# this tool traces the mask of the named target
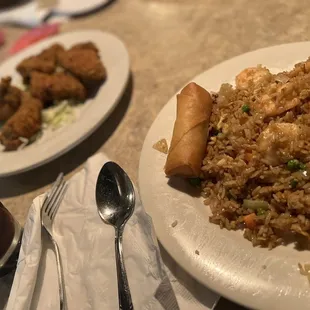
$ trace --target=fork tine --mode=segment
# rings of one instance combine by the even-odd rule
[[[58,197],[54,205],[54,207],[51,211],[51,219],[53,220],[57,212],[62,201],[67,189],[68,185],[69,184],[65,182],[65,185],[63,187],[61,192],[60,192]]]
[[[60,173],[57,178],[52,187],[49,193],[46,194],[42,207],[42,210],[47,211],[46,209],[48,206],[60,183],[62,182],[64,175],[63,173]]]
[[[65,174],[61,173],[57,176],[57,178],[53,184],[51,191],[48,194],[49,197],[53,195],[57,187],[62,182],[64,175]]]
[[[50,217],[51,212],[54,207],[55,202],[56,202],[58,197],[62,190],[66,182],[63,179],[60,184],[57,187],[55,191],[53,196],[51,198],[47,207],[46,208],[46,212]]]

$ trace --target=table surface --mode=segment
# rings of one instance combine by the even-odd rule
[[[308,40],[310,31],[310,6],[307,0],[290,1],[278,0],[269,1],[241,0],[236,1],[224,0],[133,0],[129,1],[117,0],[106,8],[91,15],[76,18],[62,25],[62,32],[83,29],[98,29],[111,32],[121,38],[128,48],[131,60],[132,77],[122,100],[109,119],[87,140],[65,155],[42,167],[17,176],[0,179],[0,199],[14,215],[20,223],[24,224],[28,210],[34,197],[44,192],[55,178],[58,172],[64,171],[69,178],[80,169],[87,158],[97,152],[103,151],[112,159],[126,169],[132,179],[137,182],[139,158],[144,139],[157,114],[175,92],[194,76],[222,61],[251,50],[277,44]],[[12,43],[26,30],[10,27],[2,27],[6,35],[6,45],[0,48],[0,61],[9,57],[8,51]],[[163,250],[163,258],[174,271],[178,269]],[[175,271],[181,279],[182,272]],[[195,284],[190,289],[195,290]]]

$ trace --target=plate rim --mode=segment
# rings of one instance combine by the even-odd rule
[[[225,297],[241,305],[252,308],[260,307],[258,309],[271,309],[270,306],[274,309],[280,309],[273,306],[275,306],[270,299],[266,299],[254,296],[249,297],[246,293],[242,294],[242,298],[233,294],[233,291],[225,289],[224,286],[206,279],[200,276],[191,269],[186,266],[185,262],[180,259],[179,251],[169,245],[169,242],[161,232],[156,230],[156,222],[153,221],[154,226],[157,238],[175,262],[185,270],[189,274],[200,283],[224,297]],[[262,53],[268,52],[275,48],[279,48],[286,46],[288,49],[294,47],[294,49],[299,46],[308,45],[310,56],[310,41],[301,41],[297,42],[294,42],[278,44],[273,45],[249,51],[245,53],[234,56],[206,69],[206,70],[198,74],[191,79],[180,88],[174,94],[161,109],[152,123],[144,140],[140,156],[139,165],[138,181],[141,200],[145,207],[147,213],[148,213],[152,216],[151,208],[143,201],[144,191],[142,185],[143,174],[142,170],[146,167],[143,164],[145,150],[148,140],[151,135],[152,129],[167,107],[176,96],[180,92],[184,86],[193,81],[196,82],[202,79],[207,72],[221,66],[225,66],[231,62],[236,61],[244,57],[248,57],[255,53],[261,52]]]
[[[85,14],[89,14],[89,12],[94,11],[101,8],[102,7],[107,6],[111,2],[115,0],[97,0],[92,4],[87,6],[87,8],[81,8],[73,10],[67,5],[62,1],[59,1],[59,2],[54,9],[55,12],[63,15],[76,16],[82,15]]]
[[[116,96],[115,100],[111,103],[109,107],[100,119],[92,123],[89,129],[84,131],[80,136],[75,138],[73,142],[71,142],[57,150],[53,150],[51,155],[46,155],[34,162],[29,162],[23,166],[11,169],[0,170],[0,178],[16,175],[29,171],[46,164],[68,152],[88,138],[96,129],[100,127],[110,115],[119,103],[127,86],[130,75],[130,60],[128,51],[123,41],[115,35],[109,32],[102,31],[95,29],[79,30],[62,33],[42,40],[26,48],[22,51],[13,56],[9,57],[0,64],[0,68],[5,65],[14,58],[18,59],[21,55],[29,53],[33,49],[35,49],[42,45],[42,49],[46,47],[43,46],[55,42],[58,40],[63,40],[67,37],[77,36],[78,35],[82,36],[94,34],[113,40],[121,47],[122,51],[122,61],[123,65],[122,67],[123,79],[122,79],[117,92],[115,92]],[[105,83],[99,87],[104,87]],[[89,36],[84,37],[89,39]],[[74,123],[67,126],[74,125]],[[96,100],[96,96],[95,98],[92,100]],[[3,153],[7,156],[7,154]]]

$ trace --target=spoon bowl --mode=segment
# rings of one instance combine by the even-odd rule
[[[108,224],[119,228],[124,225],[133,213],[135,202],[135,195],[134,188],[130,179],[123,169],[113,162],[107,162],[102,168],[97,179],[96,192],[96,200],[99,214],[103,221]]]

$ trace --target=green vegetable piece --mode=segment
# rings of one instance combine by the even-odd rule
[[[228,191],[227,194],[227,198],[230,200],[236,200],[236,197],[230,192],[232,191]]]
[[[250,111],[250,107],[249,106],[245,104],[245,105],[242,106],[242,111],[245,113],[249,113]]]
[[[254,200],[244,199],[243,201],[243,205],[241,205],[245,208],[255,210],[262,209],[267,210],[269,209],[269,205],[268,202],[261,200]]]
[[[287,162],[287,166],[288,170],[292,171],[296,171],[300,169],[300,162],[296,159],[292,159],[294,160],[290,160]]]
[[[265,214],[266,212],[266,210],[262,208],[258,208],[257,211],[257,215],[260,216]]]
[[[291,189],[292,188],[296,188],[298,184],[298,181],[296,179],[292,179],[290,182]]]
[[[197,186],[196,187],[201,185],[201,179],[199,178],[190,178],[188,179],[189,183],[193,186]]]
[[[298,160],[296,159],[292,159],[294,160],[289,160],[287,163],[287,168],[291,171],[295,171],[300,170],[304,171],[307,168],[305,164],[304,164]]]

